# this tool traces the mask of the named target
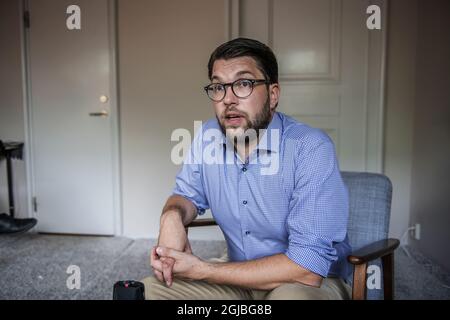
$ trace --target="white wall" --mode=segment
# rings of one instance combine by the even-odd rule
[[[450,40],[450,2],[446,0],[437,0],[433,1],[419,1],[419,24],[417,56],[415,118],[414,127],[412,165],[411,212],[411,224],[421,223],[421,237],[419,241],[411,239],[411,244],[417,248],[427,256],[440,264],[450,271],[450,252],[447,246],[450,242],[450,199],[449,195],[450,185]]]
[[[186,128],[193,131],[194,120],[205,120],[214,116],[212,107],[202,88],[208,83],[207,66],[209,55],[215,47],[226,40],[227,28],[225,1],[192,1],[174,0],[168,1],[120,0],[118,7],[118,20],[120,109],[123,212],[123,230],[125,235],[137,237],[157,237],[159,229],[159,218],[162,208],[174,185],[174,180],[178,167],[171,163],[170,152],[175,143],[170,140],[172,131],[177,128]],[[222,235],[216,227],[209,230],[191,231],[192,237],[222,239]]]
[[[20,25],[21,21],[20,6],[20,1],[14,0],[2,0],[0,3],[0,116],[0,139],[7,140],[24,141],[24,116],[23,109],[21,47],[21,35]],[[13,174],[16,216],[21,217],[27,217],[25,162],[13,159]],[[8,212],[8,205],[6,171],[6,161],[3,159],[0,163],[0,213],[4,212]]]
[[[391,179],[393,186],[393,196],[391,212],[390,235],[399,239],[408,226],[410,207],[410,193],[412,162],[412,141],[415,95],[415,75],[417,32],[417,0],[395,0],[390,2],[389,10],[386,85],[385,112],[385,124],[384,173]]]

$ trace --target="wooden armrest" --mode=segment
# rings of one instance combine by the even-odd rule
[[[209,218],[206,218],[202,219],[198,219],[193,221],[185,227],[188,227],[186,228],[192,227],[209,226],[217,225],[217,224],[214,219]]]
[[[359,265],[373,260],[384,256],[393,252],[398,247],[400,243],[398,239],[388,238],[390,239],[384,239],[370,244],[352,253],[348,258],[349,262],[355,265]]]

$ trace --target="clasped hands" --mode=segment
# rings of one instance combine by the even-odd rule
[[[193,280],[202,280],[204,277],[204,272],[208,264],[193,254],[188,240],[186,244],[184,251],[179,251],[171,248],[165,247],[159,245],[152,248],[151,255],[151,265],[155,275],[158,280],[166,283],[166,285],[170,287],[172,285],[174,277]]]

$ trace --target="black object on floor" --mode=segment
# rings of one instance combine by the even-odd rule
[[[119,281],[114,284],[113,300],[145,300],[144,290],[144,284],[140,282],[132,280],[127,280],[125,281]]]
[[[9,215],[5,213],[0,214],[0,234],[24,233],[36,225],[37,221],[35,218],[20,219],[14,218],[15,213],[15,209],[13,189],[12,159],[23,159],[23,142],[2,142],[0,139],[0,157],[6,157],[7,171],[8,192],[9,208]]]
[[[3,214],[0,214],[0,234],[5,234],[20,233],[28,231],[30,229],[36,225],[37,221],[35,218],[31,218],[21,219],[14,218],[9,215],[5,213],[1,213]]]
[[[23,159],[23,149],[24,143],[20,142],[2,142],[0,139],[0,157],[6,157],[7,171],[8,194],[9,206],[9,212],[11,217],[14,217],[15,213],[15,209],[13,189],[12,159]]]

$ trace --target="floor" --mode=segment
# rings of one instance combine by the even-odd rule
[[[149,250],[156,241],[148,239],[132,239],[120,237],[69,236],[41,235],[33,233],[28,233],[21,235],[0,235],[0,299],[111,299],[113,285],[117,280],[133,279],[138,280],[150,275],[149,260]],[[405,250],[399,249],[396,253],[395,265],[396,275],[396,286],[395,290],[397,299],[450,299],[450,275],[437,266],[433,264],[418,252],[408,247],[409,258]],[[193,241],[192,246],[195,254],[205,259],[220,256],[226,245],[220,241]],[[70,274],[66,271],[71,264],[80,267],[81,281],[80,289],[68,289],[66,282]]]

